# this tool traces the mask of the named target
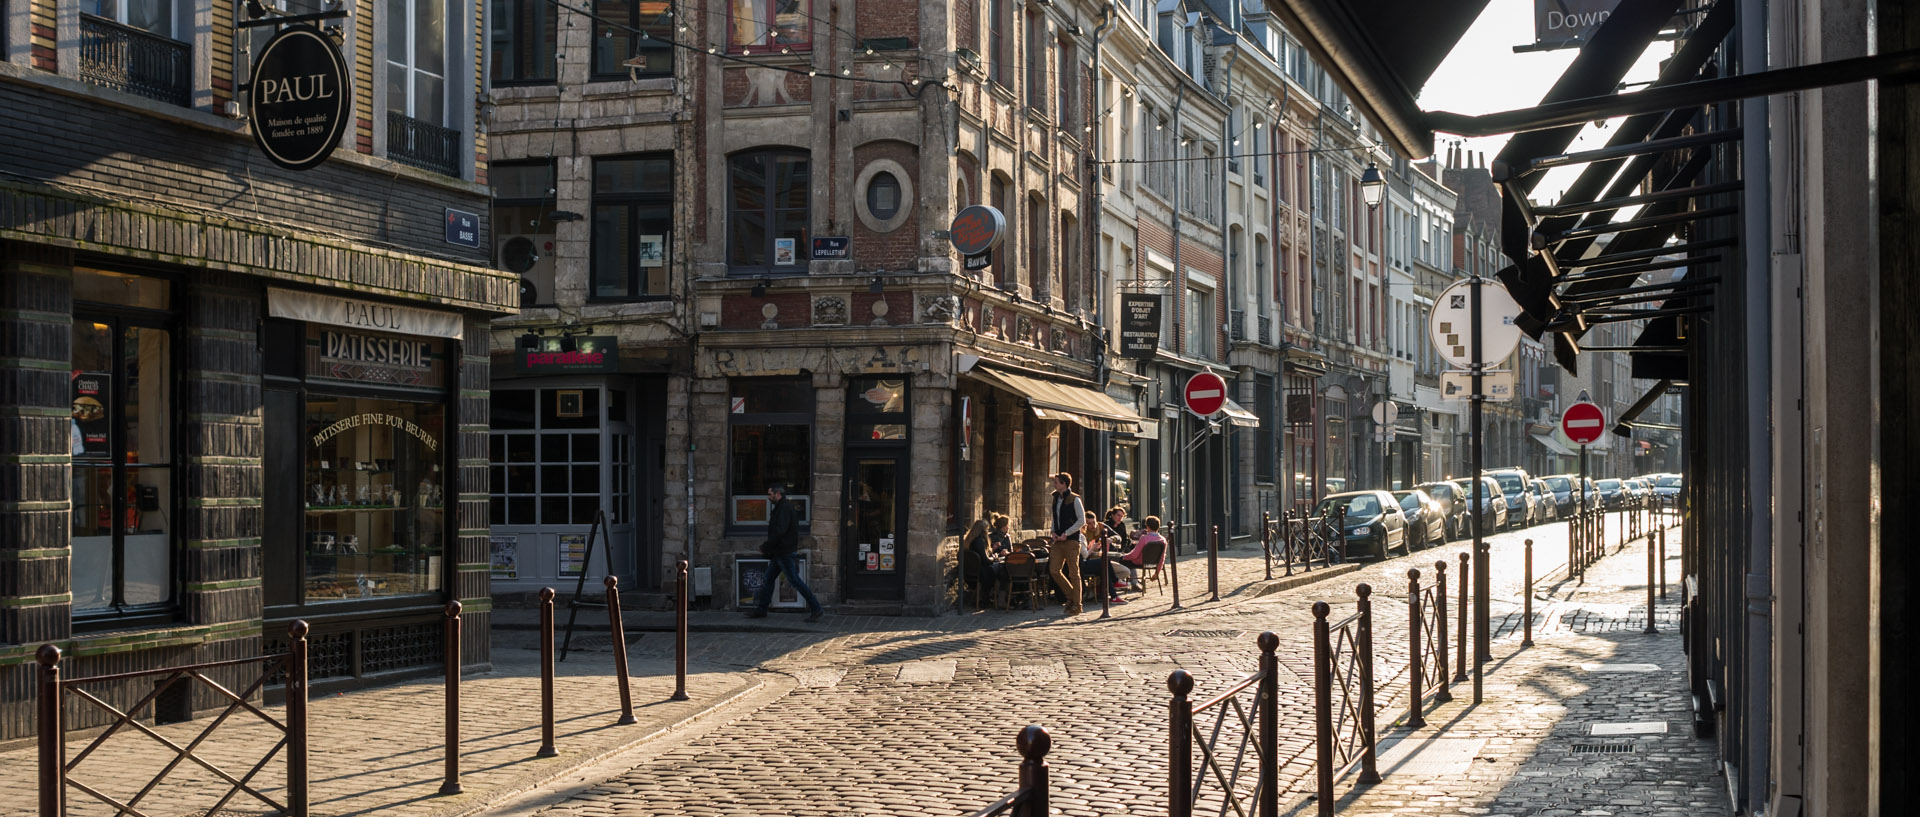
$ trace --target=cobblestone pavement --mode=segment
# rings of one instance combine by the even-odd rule
[[[1386,782],[1360,795],[1353,809],[1477,815],[1483,803],[1522,803],[1511,814],[1558,814],[1556,802],[1618,814],[1641,813],[1608,801],[1639,798],[1711,814],[1714,788],[1708,746],[1687,738],[1676,639],[1602,624],[1639,615],[1631,594],[1645,589],[1620,571],[1645,562],[1631,547],[1580,579],[1555,577],[1565,557],[1565,524],[1491,536],[1496,637],[1483,706],[1468,710],[1470,695],[1434,713],[1418,737],[1464,738],[1470,743],[1414,742],[1388,727],[1405,711],[1406,569],[1443,559],[1455,566],[1464,543],[1322,575],[1325,580],[1271,594],[1249,577],[1265,573],[1257,554],[1222,553],[1222,602],[1185,589],[1186,609],[1170,612],[1166,598],[1149,592],[1100,620],[1097,607],[1067,619],[1056,610],[986,612],[893,622],[888,630],[702,634],[701,654],[770,670],[784,679],[767,706],[661,744],[635,766],[605,779],[494,810],[502,815],[540,811],[550,817],[618,815],[881,815],[966,813],[1012,789],[1017,775],[1013,736],[1030,722],[1050,728],[1055,812],[1068,815],[1166,814],[1168,674],[1178,667],[1196,676],[1195,701],[1211,697],[1257,668],[1256,634],[1270,629],[1279,636],[1283,784],[1296,808],[1311,785],[1311,604],[1328,600],[1337,619],[1353,609],[1357,584],[1373,586],[1382,736],[1397,739]],[[1632,738],[1636,754],[1587,756],[1568,740],[1594,720],[1650,720],[1658,714],[1673,723],[1668,735]],[[1545,578],[1537,588],[1535,649],[1519,652],[1521,556],[1526,537],[1536,539],[1535,566]],[[1657,686],[1644,674],[1606,672],[1615,663],[1656,663]],[[1643,785],[1633,768],[1666,774]],[[1183,586],[1205,572],[1183,569]]]
[[[317,698],[311,702],[311,814],[334,816],[374,814],[408,817],[452,817],[549,781],[557,776],[737,702],[763,685],[757,673],[693,668],[688,683],[692,701],[669,701],[674,682],[672,662],[642,658],[629,665],[637,725],[614,726],[620,710],[609,653],[583,653],[558,666],[556,682],[556,758],[534,758],[540,741],[537,651],[496,648],[494,671],[463,678],[462,794],[442,797],[444,698],[440,680],[423,680]],[[74,767],[73,779],[125,802],[177,756],[159,742],[128,727]],[[239,778],[281,740],[279,731],[242,710],[224,724],[194,752]],[[137,807],[154,817],[201,814],[230,788],[207,770],[187,761]],[[23,817],[37,813],[36,753],[30,742],[0,754],[0,817]],[[262,768],[251,785],[275,801],[285,802],[285,766],[283,753]],[[148,728],[180,746],[188,746],[215,715],[182,723]],[[113,815],[116,810],[72,788],[68,789],[68,815]],[[267,814],[274,810],[242,793],[226,813]],[[99,730],[77,734],[66,743],[69,762],[78,757]],[[262,709],[284,723],[283,706]]]

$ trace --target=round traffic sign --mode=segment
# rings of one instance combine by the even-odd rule
[[[1594,442],[1600,438],[1604,432],[1605,421],[1603,411],[1596,405],[1589,402],[1575,402],[1566,409],[1561,420],[1561,428],[1568,438],[1577,444],[1584,445]]]
[[[1442,357],[1457,367],[1471,368],[1475,363],[1471,341],[1472,319],[1472,289],[1476,279],[1464,279],[1454,283],[1441,292],[1429,318],[1429,328],[1432,341]],[[1522,310],[1503,285],[1493,280],[1479,279],[1481,340],[1479,362],[1484,367],[1496,366],[1512,354],[1520,342],[1521,330],[1514,324]]]
[[[1374,422],[1379,425],[1393,425],[1397,422],[1399,411],[1397,404],[1391,401],[1381,401],[1375,403],[1372,409],[1371,415]]]
[[[1184,398],[1187,409],[1203,417],[1211,416],[1221,410],[1226,400],[1226,384],[1223,378],[1211,372],[1201,372],[1190,377],[1184,388]]]

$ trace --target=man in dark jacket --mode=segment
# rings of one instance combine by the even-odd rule
[[[1085,511],[1082,499],[1072,491],[1073,477],[1066,471],[1054,475],[1052,501],[1052,526],[1053,540],[1049,557],[1051,577],[1063,595],[1065,612],[1069,616],[1082,613],[1083,595],[1081,576],[1081,563],[1084,540]]]
[[[760,548],[769,563],[758,592],[753,609],[746,614],[750,618],[766,617],[777,579],[783,574],[806,602],[810,611],[807,621],[817,621],[823,616],[823,610],[801,573],[796,555],[799,548],[799,537],[797,511],[787,498],[784,483],[769,484],[767,493],[770,504],[767,538]]]

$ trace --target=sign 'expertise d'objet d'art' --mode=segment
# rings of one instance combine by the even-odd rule
[[[266,43],[254,64],[248,99],[248,113],[255,142],[272,162],[292,170],[305,170],[324,162],[337,145],[351,115],[350,97],[346,83],[346,66],[336,46],[327,35],[311,25],[294,25],[281,30]]]

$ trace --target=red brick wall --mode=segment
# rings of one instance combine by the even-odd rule
[[[957,47],[981,53],[978,19],[977,0],[956,0],[951,11],[955,29],[955,41]]]
[[[863,38],[906,37],[918,45],[919,21],[918,4],[912,0],[872,0],[854,4],[855,30]],[[818,35],[822,32],[816,32],[816,41],[823,39]]]
[[[778,314],[772,319],[784,328],[811,326],[811,296],[802,292],[779,293],[771,291],[766,297],[760,298],[747,294],[730,294],[722,297],[721,320],[721,329],[759,329],[766,320],[762,312],[764,305],[772,302],[778,309]]]
[[[901,206],[912,207],[902,225],[885,233],[874,232],[856,217],[851,226],[852,254],[857,272],[896,271],[910,272],[916,270],[921,219],[925,210],[923,189],[919,183],[917,149],[913,146],[896,140],[868,144],[855,150],[853,166],[856,177],[874,160],[890,159],[907,170],[907,178],[901,179],[904,193],[906,187],[911,186],[913,196]],[[864,190],[853,190],[857,208],[864,200]]]

